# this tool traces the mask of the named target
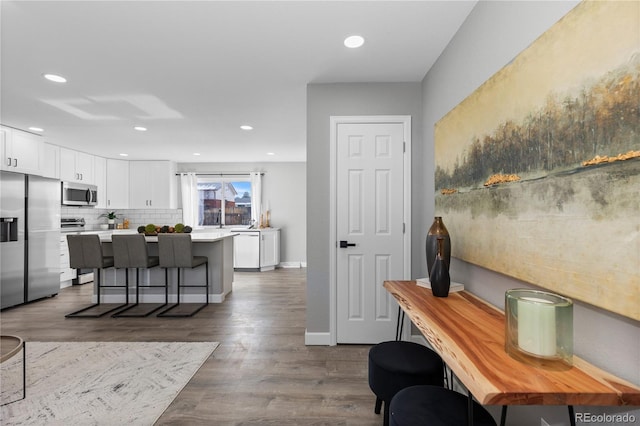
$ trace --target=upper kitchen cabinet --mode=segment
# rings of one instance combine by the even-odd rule
[[[95,184],[94,171],[94,156],[89,154],[60,147],[60,178],[62,181]]]
[[[94,159],[94,183],[98,188],[97,204],[94,206],[97,208],[107,208],[107,175],[106,164],[107,160],[103,157],[95,156]]]
[[[2,154],[2,162],[0,166],[0,170],[11,171],[39,175],[40,171],[39,164],[42,141],[39,136],[25,132],[5,127],[0,127],[0,138]]]
[[[56,179],[60,179],[60,147],[45,142],[41,144],[40,155],[40,175],[44,177]]]
[[[110,210],[117,209],[129,209],[129,184],[129,162],[125,160],[106,159],[106,208]]]
[[[130,180],[129,208],[134,209],[171,209],[176,208],[176,166],[174,162],[166,161],[129,161]]]

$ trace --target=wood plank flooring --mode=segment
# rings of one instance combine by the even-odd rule
[[[65,314],[89,304],[91,284],[66,288],[56,297],[0,312],[0,326],[2,334],[16,334],[28,341],[216,341],[222,343],[159,419],[157,425],[382,425],[382,416],[373,412],[375,398],[368,386],[367,371],[367,357],[369,346],[360,345],[320,346],[304,346],[306,293],[306,269],[278,269],[270,272],[256,273],[236,273],[233,291],[222,304],[211,304],[192,318],[64,318]]]

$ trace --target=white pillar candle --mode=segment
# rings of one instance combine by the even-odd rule
[[[532,354],[542,356],[552,356],[556,355],[556,322],[555,307],[552,302],[540,298],[530,297],[523,297],[517,301],[518,344],[521,349]]]

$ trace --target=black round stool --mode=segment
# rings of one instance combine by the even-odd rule
[[[417,385],[433,385],[442,387],[444,383],[444,369],[443,362],[439,355],[432,350],[420,344],[403,341],[388,341],[373,346],[369,352],[369,386],[376,396],[375,414],[379,414],[382,403],[384,403],[384,425],[389,426],[389,405],[393,397],[404,388]]]
[[[468,397],[452,390],[436,386],[421,385],[406,388],[398,392],[391,401],[390,408],[390,426],[467,426]],[[473,426],[496,426],[496,422],[488,411],[474,400],[473,405]]]

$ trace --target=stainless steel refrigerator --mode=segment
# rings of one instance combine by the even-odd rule
[[[60,287],[60,181],[31,175],[8,172],[0,172],[0,308],[2,309],[57,294]]]

